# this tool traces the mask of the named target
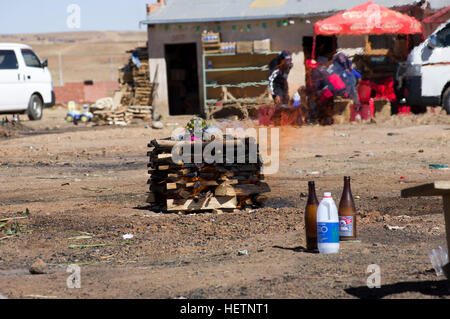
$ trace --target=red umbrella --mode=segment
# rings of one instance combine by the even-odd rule
[[[315,53],[315,39],[316,35],[354,35],[377,34],[419,34],[423,33],[422,24],[414,18],[396,11],[383,7],[373,2],[369,2],[341,12],[337,14],[315,23],[314,28],[315,33],[313,47],[313,58]]]

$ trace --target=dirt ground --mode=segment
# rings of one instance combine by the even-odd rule
[[[438,197],[401,199],[400,189],[437,180],[450,180],[450,170],[431,170],[428,165],[432,163],[450,164],[450,116],[436,113],[391,118],[383,123],[342,125],[323,127],[280,128],[280,169],[278,174],[265,177],[272,190],[265,208],[228,213],[164,214],[151,211],[145,202],[147,189],[147,143],[154,138],[169,136],[176,123],[183,125],[189,118],[174,117],[164,120],[167,125],[163,130],[148,129],[143,122],[124,127],[97,127],[65,123],[63,108],[45,109],[43,121],[31,122],[22,117],[21,125],[0,127],[0,219],[17,217],[0,229],[0,294],[8,298],[352,298],[450,298],[450,286],[444,277],[436,275],[428,256],[430,249],[446,244],[442,200]],[[344,175],[350,175],[358,213],[359,242],[342,243],[338,254],[322,255],[305,251],[304,212],[308,180],[315,180],[319,201],[324,191],[332,192],[335,202],[339,201]],[[367,288],[367,267],[372,264],[380,265],[381,288]],[[68,289],[66,281],[70,273],[66,270],[69,264],[80,265],[81,288]],[[28,268],[39,257],[48,265],[47,274],[31,275]],[[122,239],[124,234],[134,234],[132,239]],[[245,249],[249,254],[239,256],[238,251]],[[91,244],[87,247],[70,246]]]

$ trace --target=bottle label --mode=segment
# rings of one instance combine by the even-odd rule
[[[353,229],[354,223],[353,216],[339,216],[339,228],[340,236],[351,237],[355,236],[354,235]]]
[[[317,225],[317,239],[318,243],[339,243],[339,223],[337,222],[318,222]]]

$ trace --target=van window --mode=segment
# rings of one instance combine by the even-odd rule
[[[41,63],[39,59],[33,51],[28,49],[22,49],[22,54],[25,61],[26,66],[31,67],[41,67]]]
[[[15,54],[13,50],[0,50],[0,69],[18,69],[18,62]]]
[[[440,31],[436,34],[436,46],[439,47],[446,47],[450,46],[450,24],[447,24],[445,28]]]

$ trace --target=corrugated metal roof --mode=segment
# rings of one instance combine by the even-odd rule
[[[364,3],[369,0],[166,0],[166,4],[162,6],[159,10],[147,16],[146,20],[139,22],[145,24],[180,23],[248,20],[300,17],[310,16],[316,14],[335,12],[345,10]],[[380,5],[391,8],[397,6],[412,4],[417,1],[411,0],[373,0]]]

